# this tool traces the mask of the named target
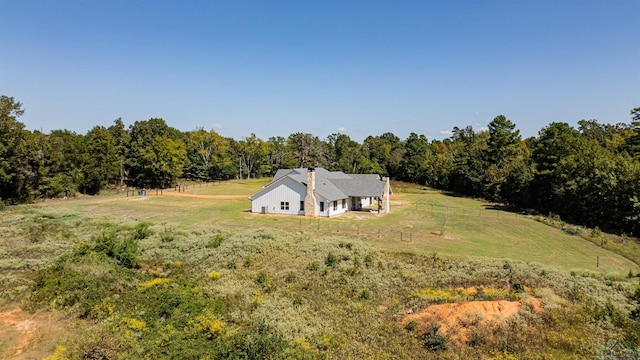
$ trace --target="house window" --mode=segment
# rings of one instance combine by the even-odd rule
[[[333,204],[333,210],[336,211],[337,209],[337,201],[334,201]]]
[[[280,209],[283,210],[289,210],[289,202],[281,202]]]
[[[346,206],[346,199],[342,199],[342,208],[344,209]]]
[[[320,212],[324,212],[324,204],[325,206],[324,202],[320,202]]]
[[[304,201],[300,201],[300,211],[304,211]]]

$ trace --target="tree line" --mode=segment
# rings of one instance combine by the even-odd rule
[[[168,126],[163,119],[155,118],[136,122],[128,127],[118,118],[110,127],[96,126],[83,135],[67,130],[54,130],[47,134],[28,130],[17,120],[24,112],[23,105],[7,95],[0,98],[0,200],[9,203],[29,202],[41,198],[72,196],[78,193],[95,194],[104,189],[128,186],[149,187],[171,187],[181,178],[202,181],[222,179],[272,176],[279,168],[318,167],[350,173],[388,173],[391,178],[543,212],[556,214],[569,221],[620,233],[640,236],[640,108],[631,109],[631,123],[601,124],[595,120],[580,120],[577,129],[564,122],[553,122],[539,131],[538,136],[523,139],[513,122],[500,114],[490,123],[487,130],[477,131],[470,126],[452,129],[452,137],[442,140],[429,140],[423,135],[412,133],[404,140],[389,132],[376,136],[369,136],[361,144],[345,134],[332,134],[325,139],[306,133],[294,133],[286,137],[277,136],[264,140],[253,134],[238,140],[221,136],[215,131],[202,128],[186,132]]]

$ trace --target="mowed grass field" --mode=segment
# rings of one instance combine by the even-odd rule
[[[420,189],[417,185],[394,183],[390,214],[382,216],[372,213],[352,212],[333,219],[254,214],[249,212],[250,202],[246,197],[258,190],[269,180],[244,180],[243,182],[231,181],[205,185],[187,185],[183,192],[163,191],[163,196],[155,196],[155,190],[148,190],[149,196],[94,198],[79,201],[55,202],[47,204],[78,218],[122,222],[145,221],[188,231],[201,226],[218,226],[222,229],[273,228],[307,236],[311,242],[317,236],[339,236],[361,239],[380,249],[426,255],[446,255],[458,258],[483,257],[545,264],[569,271],[584,272],[598,272],[623,275],[638,270],[638,265],[624,257],[602,248],[591,242],[539,222],[528,216],[495,209],[492,205],[478,200],[446,195],[437,191]]]

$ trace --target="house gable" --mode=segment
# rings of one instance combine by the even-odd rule
[[[251,204],[251,211],[258,213],[273,213],[297,215],[303,211],[300,201],[303,201],[306,193],[306,187],[303,185],[287,176],[285,176],[269,184],[269,186],[250,196]]]

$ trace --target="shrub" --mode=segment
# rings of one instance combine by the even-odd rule
[[[318,262],[314,261],[307,264],[306,269],[309,271],[317,271],[319,269],[319,265]]]
[[[373,263],[373,259],[371,255],[366,255],[364,261],[366,269],[371,267]]]
[[[127,327],[128,329],[136,331],[143,331],[147,330],[147,326],[146,321],[133,318],[124,317],[120,319],[121,323]]]
[[[418,329],[418,328],[420,324],[415,320],[411,320],[404,326],[405,330],[406,330],[409,332],[413,332]]]
[[[212,237],[209,241],[206,246],[208,248],[217,248],[224,242],[225,238],[226,237],[221,234],[216,234],[216,235]]]
[[[326,266],[329,267],[333,267],[337,265],[338,260],[336,256],[331,252],[329,252],[325,261]]]
[[[431,351],[442,351],[447,350],[448,346],[448,336],[439,333],[440,325],[435,323],[432,323],[426,333],[422,335],[422,340],[423,346],[427,349]]]
[[[162,232],[160,234],[160,240],[163,242],[171,242],[175,240],[177,234],[175,232],[172,228],[164,228]]]
[[[139,256],[140,252],[136,241],[129,239],[119,240],[117,232],[110,231],[112,232],[104,232],[92,237],[93,251],[105,254],[106,255],[117,260],[119,265],[129,268],[138,268],[140,263]],[[87,246],[82,246],[82,245],[77,248],[76,253],[83,254],[87,252]]]
[[[94,309],[106,298],[113,294],[120,293],[125,290],[128,282],[134,273],[129,270],[115,265],[114,261],[110,261],[105,254],[97,253],[90,253],[85,255],[62,256],[54,265],[37,271],[30,299],[31,305],[41,304],[61,308],[78,307],[80,317],[88,317],[93,316]],[[80,271],[88,268],[102,270],[94,272]]]
[[[54,354],[51,355],[43,359],[46,360],[64,360],[68,359],[65,354],[67,351],[66,347],[57,344],[55,349]]]
[[[256,277],[255,282],[259,285],[264,288],[268,287],[269,279],[269,278],[266,272],[262,271],[258,273],[258,274]]]
[[[225,323],[217,318],[215,314],[209,310],[205,310],[203,313],[188,322],[188,328],[197,333],[201,333],[210,338],[214,338],[218,336],[223,334],[225,330]]]
[[[245,268],[248,268],[252,266],[253,264],[253,260],[251,255],[247,255],[247,257],[245,259],[244,264],[243,264]]]
[[[139,288],[143,289],[148,288],[149,288],[165,284],[171,282],[171,279],[167,278],[154,278],[154,279],[144,282],[138,284]]]
[[[288,283],[293,283],[297,278],[296,274],[292,271],[289,271],[286,276],[285,278],[285,282]]]
[[[138,243],[131,239],[126,239],[119,244],[115,257],[118,261],[119,264],[127,268],[135,268],[139,267],[139,261],[138,255],[139,255]]]
[[[218,272],[214,270],[208,274],[208,278],[211,280],[216,280],[220,278],[221,276],[222,275]]]
[[[134,227],[133,232],[132,234],[134,239],[139,240],[141,240],[149,237],[154,234],[152,229],[150,229],[151,224],[147,222],[140,222]]]

